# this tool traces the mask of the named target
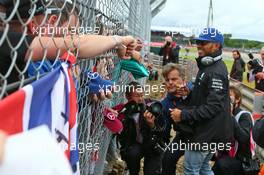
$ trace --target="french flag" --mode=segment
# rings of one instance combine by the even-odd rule
[[[0,129],[6,132],[10,135],[22,132],[43,125],[48,126],[52,134],[56,139],[67,156],[72,166],[74,174],[79,174],[79,158],[77,146],[78,145],[77,124],[77,103],[76,92],[73,79],[68,64],[62,62],[61,66],[52,71],[42,78],[26,86],[0,101]],[[69,148],[77,148],[72,150]]]

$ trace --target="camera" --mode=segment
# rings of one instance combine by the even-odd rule
[[[129,101],[120,112],[121,113],[131,114],[136,113],[143,113],[147,110],[151,113],[157,118],[161,116],[162,114],[162,110],[163,108],[161,103],[157,101],[148,103],[146,105],[142,103],[143,104],[138,104],[134,101]]]
[[[253,70],[253,74],[257,74],[258,72],[262,72],[263,68],[262,63],[258,60],[260,59],[254,58],[255,57],[251,54],[253,53],[249,53],[248,55],[251,60],[247,63],[249,68],[249,70]]]
[[[254,57],[252,53],[248,53],[248,55],[251,60],[255,58]]]
[[[171,42],[167,41],[166,44],[166,46],[170,46],[171,44]]]
[[[142,104],[138,104],[134,101],[129,101],[131,102],[126,103],[124,107],[119,113],[122,114],[126,114],[124,113],[128,114],[141,113],[143,113],[145,110],[145,106],[142,102]]]
[[[153,102],[149,104],[146,105],[146,110],[147,110],[151,113],[157,118],[161,116],[162,114],[162,112],[163,108],[161,103],[157,101]]]

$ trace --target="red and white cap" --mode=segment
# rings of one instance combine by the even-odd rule
[[[114,133],[114,134],[119,133],[122,131],[123,127],[123,126],[122,122],[118,119],[116,115],[112,113],[109,109],[105,108],[104,113],[103,111],[104,115],[104,126],[108,128],[110,131]]]

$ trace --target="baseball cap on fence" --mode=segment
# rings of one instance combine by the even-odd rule
[[[85,73],[85,74],[89,80],[91,81],[87,82],[87,84],[89,88],[89,93],[94,94],[99,94],[101,90],[104,90],[105,92],[109,91],[113,91],[112,90],[114,86],[114,83],[112,81],[103,79],[100,75],[100,74],[96,72],[92,72],[88,71],[86,72]]]
[[[34,12],[33,16],[34,16],[46,13],[49,14],[54,13],[56,12],[57,14],[60,10],[59,8],[53,5],[50,5],[52,0],[18,0],[14,2],[13,0],[0,0],[0,5],[4,6],[6,9],[6,18],[9,18],[11,14],[13,16],[12,19],[18,19],[18,13],[21,19],[22,18],[29,18]],[[64,2],[72,4],[72,0],[65,0]],[[54,0],[57,1],[62,1],[60,0]]]
[[[194,40],[201,41],[207,41],[211,42],[220,43],[223,47],[224,42],[224,38],[222,34],[218,29],[214,28],[204,28],[202,32],[201,33],[198,38],[194,38]]]
[[[104,126],[108,128],[112,133],[117,134],[115,133],[120,133],[122,131],[123,127],[123,126],[122,122],[118,119],[116,115],[112,113],[109,109],[105,108],[104,113],[103,111],[104,117]]]
[[[122,113],[121,113],[125,105],[124,103],[120,103],[120,104],[115,105],[117,106],[112,107],[112,109],[118,111],[118,115],[117,117],[120,121],[124,121],[123,120],[125,117],[126,116]]]

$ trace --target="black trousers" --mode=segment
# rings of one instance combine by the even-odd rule
[[[220,159],[216,161],[212,169],[215,175],[244,175],[242,167],[242,162],[239,160],[235,158],[232,158],[228,156],[224,156],[226,157]]]
[[[181,139],[179,135],[176,135],[172,142],[170,144],[169,148],[167,148],[163,157],[162,164],[162,175],[175,175],[176,173],[176,165],[181,156],[183,156],[185,152],[178,149],[179,150],[173,150],[172,152],[172,144],[179,144],[180,139]]]
[[[144,170],[144,175],[160,175],[161,173],[162,155],[163,154],[144,154],[143,149],[141,144],[135,144],[131,146],[130,146],[126,153],[126,156],[125,161],[127,164],[130,175],[138,175],[140,170],[140,161],[144,156],[144,167],[143,172]]]

